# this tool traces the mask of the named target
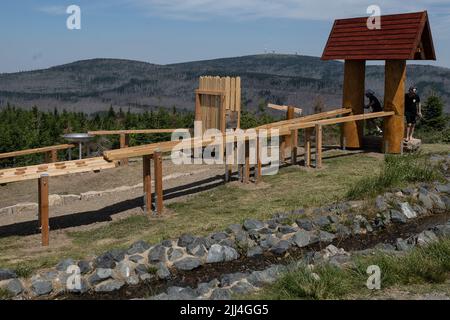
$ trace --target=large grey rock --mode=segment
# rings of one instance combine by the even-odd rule
[[[291,243],[290,242],[285,240],[281,240],[270,249],[270,251],[274,253],[274,254],[281,255],[288,251],[291,245]]]
[[[183,247],[185,247],[192,243],[195,239],[196,238],[192,235],[188,234],[182,234],[178,241],[178,246]]]
[[[43,279],[36,279],[32,281],[31,289],[34,295],[39,296],[50,294],[53,290],[53,286],[51,281]]]
[[[323,242],[328,243],[333,241],[336,237],[334,234],[321,230],[320,229],[318,237],[320,242]]]
[[[421,204],[428,210],[431,210],[433,207],[433,202],[428,191],[424,191],[421,189],[419,193],[418,199]]]
[[[158,265],[158,269],[156,273],[157,277],[160,279],[165,280],[170,278],[171,274],[169,270],[165,264],[161,262]]]
[[[445,193],[450,194],[450,183],[446,184],[437,184],[436,186],[436,190],[441,193]]]
[[[282,273],[286,272],[287,268],[283,266],[274,265],[267,269],[262,271],[256,271],[252,272],[250,276],[247,279],[248,282],[254,286],[259,287],[261,287],[265,285],[274,283],[277,279]]]
[[[185,251],[179,248],[170,248],[167,253],[168,253],[168,257],[169,261],[173,262],[183,257],[185,253]]]
[[[291,226],[280,226],[279,228],[279,232],[283,234],[295,233],[297,230],[297,229]]]
[[[199,258],[193,257],[187,257],[185,258],[184,258],[175,262],[174,264],[175,268],[180,269],[178,270],[189,271],[197,268],[201,265],[201,261]]]
[[[215,241],[219,241],[225,239],[229,238],[228,237],[228,234],[224,232],[217,232],[219,233],[215,233],[211,235],[211,238]]]
[[[254,291],[255,289],[256,288],[246,281],[240,281],[231,286],[230,290],[231,290],[233,294],[240,295],[248,294],[249,293]]]
[[[130,256],[128,259],[133,262],[135,263],[139,263],[143,261],[144,259],[144,257],[138,254],[137,254]]]
[[[263,236],[266,237],[262,240],[261,240],[259,244],[262,248],[267,250],[276,245],[276,244],[281,240],[276,237],[272,235]]]
[[[296,233],[292,239],[295,244],[299,247],[305,247],[312,244],[317,242],[319,240],[318,239],[312,231],[305,231],[301,230]]]
[[[127,249],[127,254],[129,255],[140,254],[144,252],[149,249],[150,249],[150,245],[146,242],[142,240],[141,240],[132,244],[128,250]]]
[[[116,263],[115,263],[114,259],[110,253],[111,252],[107,252],[99,256],[94,260],[94,264],[95,268],[111,269],[115,267]]]
[[[207,283],[200,283],[197,287],[196,291],[199,296],[206,295],[211,291],[216,288],[221,283],[216,279],[214,279]]]
[[[396,249],[400,251],[407,251],[413,248],[413,244],[412,246],[408,241],[401,238],[397,238],[396,241]]]
[[[417,217],[417,214],[413,209],[408,202],[402,202],[404,203],[400,203],[400,209],[403,215],[407,217],[405,218],[412,219]]]
[[[233,248],[227,246],[223,246],[218,244],[213,244],[215,245],[212,245],[208,252],[206,260],[207,263],[216,263],[220,262],[236,260],[239,256],[236,250]]]
[[[430,230],[426,230],[419,234],[416,241],[418,246],[425,246],[437,241],[438,241],[438,238],[434,232]]]
[[[167,260],[166,253],[166,247],[165,247],[161,245],[156,245],[156,246],[150,249],[148,256],[148,261],[151,262],[163,262]]]
[[[125,282],[121,280],[112,279],[103,282],[95,286],[94,291],[96,292],[103,293],[112,292],[121,289],[125,284]]]
[[[336,227],[336,234],[343,237],[347,237],[351,235],[351,230],[346,226],[342,224],[337,224]]]
[[[243,231],[242,229],[242,225],[238,224],[233,224],[229,226],[228,226],[226,231],[229,233],[238,234],[238,233]]]
[[[119,274],[121,278],[125,279],[135,274],[134,269],[134,265],[132,262],[128,261],[122,261],[117,264],[116,270]]]
[[[253,219],[247,219],[249,220],[245,220],[243,226],[244,224],[244,227],[247,231],[252,230],[258,230],[263,228],[264,227],[264,223],[260,221]]]
[[[82,274],[86,274],[90,272],[91,272],[92,268],[89,262],[87,261],[82,260],[77,263],[77,264],[80,269],[80,273]]]
[[[440,210],[444,210],[446,209],[446,205],[445,204],[442,200],[440,196],[438,194],[434,194],[430,193],[429,195],[433,203],[433,207],[434,207]]]
[[[380,195],[376,197],[375,204],[376,207],[379,212],[382,212],[387,210],[389,206],[386,200],[383,196]]]
[[[17,274],[13,271],[8,269],[0,269],[0,281],[5,280],[16,278],[17,278]]]
[[[222,287],[226,287],[229,286],[235,282],[239,281],[247,277],[250,274],[240,272],[236,272],[238,273],[226,274],[221,277],[220,283]]]
[[[112,269],[106,268],[97,268],[93,274],[89,277],[89,282],[91,285],[95,285],[96,284],[112,277],[113,271]]]
[[[450,237],[450,222],[446,223],[448,224],[443,225],[439,225],[434,228],[434,231],[437,236],[442,237]]]
[[[331,224],[331,222],[328,218],[327,216],[318,216],[320,217],[316,217],[313,221],[314,224],[320,228],[323,228]]]
[[[65,259],[59,262],[56,267],[56,270],[63,272],[67,272],[66,271],[69,266],[76,265],[74,261],[75,260],[68,258],[70,259]]]
[[[299,227],[307,231],[312,231],[314,229],[312,221],[308,219],[304,218],[300,219],[297,219],[296,222]]]
[[[259,246],[253,246],[255,247],[250,247],[247,251],[247,257],[251,258],[254,257],[258,256],[263,255],[263,249]]]
[[[390,210],[390,220],[394,223],[400,223],[404,224],[407,223],[407,217],[401,212],[397,210]]]
[[[23,292],[24,288],[20,280],[14,278],[12,279],[0,281],[0,288],[7,291],[12,297],[16,296]]]
[[[109,253],[113,259],[114,261],[119,262],[123,260],[124,260],[126,252],[125,250],[119,249],[113,249],[109,251]]]

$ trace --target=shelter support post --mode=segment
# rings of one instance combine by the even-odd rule
[[[143,178],[144,200],[144,204],[145,212],[149,215],[153,214],[152,213],[152,193],[151,160],[151,155],[144,155],[143,158]]]
[[[365,78],[365,68],[366,64],[365,60],[346,60],[344,70],[343,106],[345,108],[351,109],[353,115],[363,114],[364,112]],[[363,128],[364,124],[363,121],[356,122],[356,121],[344,123],[342,127],[342,140],[345,140],[346,148],[358,149],[362,147],[363,135]]]
[[[404,134],[404,123],[405,93],[406,65],[406,60],[387,60],[385,66],[385,86],[384,111],[393,111],[395,115],[388,117],[384,120],[384,140],[383,147],[388,150],[384,150],[385,153],[399,154],[401,153]]]

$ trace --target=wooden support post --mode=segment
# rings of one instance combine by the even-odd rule
[[[259,138],[257,138],[257,165],[255,169],[256,181],[257,184],[261,182],[262,180],[262,170],[261,151],[261,146]]]
[[[162,155],[160,151],[155,151],[154,154],[154,159],[155,181],[155,188],[156,206],[155,204],[157,214],[161,216],[163,209],[163,199],[162,170]]]
[[[126,134],[120,134],[120,149],[127,148],[128,146],[128,135]],[[128,165],[128,158],[125,158],[120,160],[120,165]]]
[[[311,165],[311,130],[312,129],[308,128],[304,130],[304,139],[305,159],[305,167],[310,167]]]
[[[292,165],[296,165],[297,163],[297,141],[296,143],[297,130],[292,130],[291,133],[291,163]]]
[[[151,169],[151,155],[147,155],[143,156],[143,178],[144,200],[144,206],[145,210],[148,215],[151,215],[152,211],[152,190]]]
[[[283,165],[284,161],[285,163],[286,155],[286,137],[284,136],[281,137],[280,148],[280,165]]]
[[[44,174],[38,179],[39,215],[39,225],[41,230],[42,240],[42,246],[49,246],[49,179],[48,174]]]
[[[315,159],[316,169],[320,169],[322,166],[322,125],[318,124],[317,123],[315,127],[316,135],[316,152]]]
[[[50,158],[51,156],[51,162],[54,163],[58,161],[58,159],[57,150],[53,150],[49,153],[51,154]]]
[[[250,180],[250,167],[249,156],[250,152],[249,147],[249,140],[246,140],[245,145],[245,163],[244,174],[243,183],[244,183],[248,184]]]
[[[353,115],[364,114],[365,77],[365,70],[366,62],[363,60],[346,60],[345,63],[343,97],[343,107],[346,108],[352,109]],[[362,121],[345,122],[342,127],[342,134],[345,139],[347,149],[348,148],[358,149],[362,147],[363,131],[364,123]]]
[[[405,84],[406,74],[406,60],[387,60],[385,66],[385,86],[384,111],[394,111],[395,115],[389,117],[384,120],[384,141],[383,146],[389,146],[385,153],[390,153],[397,154],[401,153],[402,143],[403,143],[404,131]]]

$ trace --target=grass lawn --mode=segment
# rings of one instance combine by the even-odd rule
[[[0,267],[9,267],[18,271],[22,275],[26,276],[36,269],[54,266],[62,258],[71,257],[77,259],[88,257],[114,247],[126,247],[134,241],[142,239],[154,243],[164,239],[177,237],[184,233],[191,233],[199,235],[221,230],[230,224],[242,222],[246,218],[266,219],[276,212],[321,206],[347,197],[349,191],[363,179],[377,176],[380,172],[385,157],[379,154],[347,153],[340,151],[324,152],[324,168],[319,170],[290,167],[282,168],[278,175],[263,177],[263,187],[258,188],[231,183],[191,197],[186,200],[167,205],[171,213],[163,218],[150,220],[144,216],[133,216],[93,229],[82,231],[59,230],[50,233],[57,233],[57,241],[51,241],[51,246],[47,248],[39,248],[39,236],[0,238]],[[449,152],[449,145],[425,145],[424,152]]]

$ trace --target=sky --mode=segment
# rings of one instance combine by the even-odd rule
[[[334,20],[338,18],[368,16],[367,9],[369,5],[379,5],[382,14],[409,12],[428,10],[438,61],[426,63],[450,68],[450,0],[436,0],[409,1],[401,0],[253,0],[68,0],[1,0],[0,5],[0,73],[24,71],[45,68],[84,59],[99,58],[122,58],[164,64],[271,52],[321,56]],[[66,22],[70,15],[66,11],[70,5],[78,5],[81,10],[81,30],[68,30]]]

